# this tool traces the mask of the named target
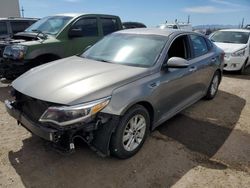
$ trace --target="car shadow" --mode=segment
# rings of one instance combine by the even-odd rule
[[[234,130],[234,128],[246,103],[243,98],[221,91],[213,101],[201,101],[191,107],[163,124],[153,132],[140,151],[132,158],[125,160],[119,160],[111,157],[103,158],[98,156],[93,152],[84,144],[80,144],[76,152],[70,155],[61,155],[51,149],[47,143],[35,136],[30,137],[24,140],[22,148],[18,151],[10,151],[8,155],[10,162],[20,177],[25,187],[89,187],[93,188],[98,187],[169,187],[173,185],[183,177],[190,170],[198,166],[204,166],[208,168],[219,169],[223,169],[228,168],[228,162],[231,167],[231,152],[236,150],[235,145],[227,145],[228,140],[233,134],[238,138],[237,142],[244,146],[236,148],[239,153],[249,152],[247,148],[250,141],[250,136],[240,131]],[[234,115],[229,117],[228,122],[224,125],[221,118],[225,118],[224,116],[211,110],[205,109],[203,105],[218,108],[218,111],[223,110],[223,113],[230,115],[233,110]],[[218,160],[212,158],[222,151],[225,144],[228,146],[226,156],[222,153]],[[201,119],[193,117],[196,112],[206,110],[207,113]],[[245,162],[249,162],[248,158]]]

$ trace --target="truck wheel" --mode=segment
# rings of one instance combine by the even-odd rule
[[[205,99],[210,100],[214,98],[218,91],[219,83],[220,83],[220,79],[221,77],[219,72],[217,71],[216,71],[211,82],[206,95],[205,98]]]
[[[143,106],[139,105],[135,105],[127,111],[123,117],[122,117],[120,122],[117,126],[117,128],[111,139],[110,148],[111,154],[119,158],[124,159],[128,158],[134,155],[139,151],[143,144],[147,136],[149,131],[150,121],[149,113],[148,112]]]

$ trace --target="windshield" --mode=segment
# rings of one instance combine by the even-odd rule
[[[127,34],[123,34],[115,33],[117,34],[112,34],[106,37],[97,43],[83,54],[82,57],[86,58],[100,61],[113,63],[134,66],[145,67],[149,67],[153,65],[157,59],[161,52],[168,38],[164,36],[153,35],[149,35]]]
[[[67,24],[72,17],[64,16],[53,16],[51,17],[46,17],[38,21],[25,30],[27,32],[40,32],[48,34],[55,35]]]
[[[218,32],[214,33],[210,39],[214,42],[230,43],[245,44],[248,42],[249,36],[250,33],[248,32],[241,32],[225,31],[216,31]]]

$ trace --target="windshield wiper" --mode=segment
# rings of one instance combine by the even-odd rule
[[[91,57],[87,56],[80,56],[87,59],[91,59],[97,61],[108,63],[112,63],[112,62],[104,59]]]
[[[37,33],[37,37],[36,35],[37,38],[40,34],[42,34],[44,39],[48,38],[47,37],[47,34],[43,32],[40,30],[35,29],[33,30],[32,31],[32,32],[36,32]]]

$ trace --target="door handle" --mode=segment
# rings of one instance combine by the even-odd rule
[[[155,88],[159,86],[160,85],[160,81],[155,82],[151,83],[149,85],[150,88]]]
[[[211,61],[211,62],[215,62],[216,60],[216,58],[212,58]]]
[[[192,66],[191,68],[190,66],[189,72],[193,72],[197,70],[197,67],[196,66]]]

